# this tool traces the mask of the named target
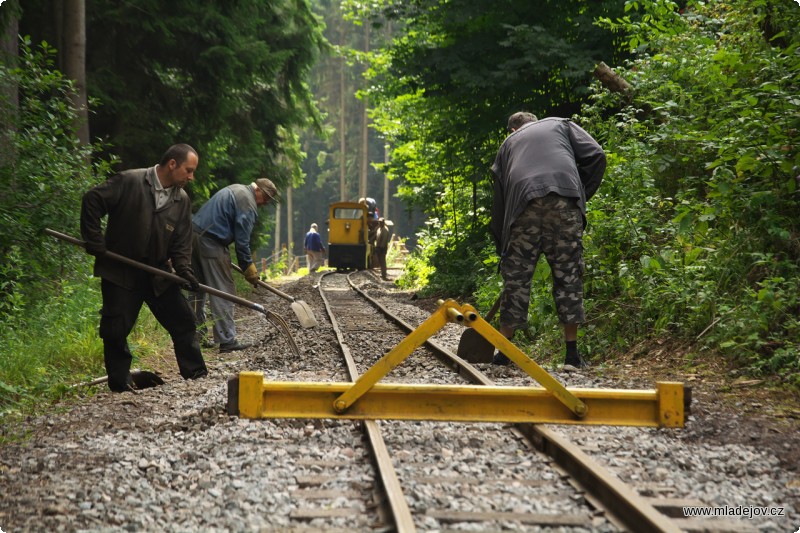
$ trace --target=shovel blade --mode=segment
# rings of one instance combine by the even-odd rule
[[[303,328],[311,328],[316,327],[318,323],[311,308],[305,301],[299,300],[295,300],[291,303],[291,307]]]
[[[469,363],[491,363],[493,358],[495,347],[478,332],[473,329],[467,329],[462,333],[457,350],[457,355]]]
[[[143,370],[131,371],[131,377],[136,389],[143,389],[155,387],[165,383],[159,375],[153,372]]]

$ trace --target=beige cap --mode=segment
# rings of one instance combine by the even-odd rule
[[[255,181],[256,186],[264,193],[274,202],[278,202],[279,200],[276,188],[272,181],[266,178],[260,178]]]

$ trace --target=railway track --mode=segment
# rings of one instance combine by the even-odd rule
[[[538,526],[601,531],[679,531],[679,527],[564,438],[546,427],[528,424],[476,424],[390,421],[365,421],[363,427],[368,452],[375,467],[374,481],[381,492],[374,492],[366,503],[350,505],[374,514],[370,528],[381,527],[399,531],[459,529],[524,529]],[[365,272],[348,275],[330,274],[320,278],[319,289],[340,346],[349,378],[352,382],[406,336],[413,326],[373,299],[358,285],[368,285],[378,281]],[[385,377],[386,382],[419,383],[473,383],[489,385],[494,382],[476,366],[466,363],[433,338]]]

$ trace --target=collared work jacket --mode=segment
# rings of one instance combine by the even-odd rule
[[[105,242],[107,250],[169,272],[169,262],[179,276],[192,271],[191,264],[191,202],[186,192],[181,189],[161,208],[156,210],[153,189],[153,180],[157,179],[154,167],[124,171],[87,191],[83,197],[81,215],[81,234],[84,240],[95,243]],[[142,271],[109,258],[95,257],[94,274],[115,284],[133,290],[141,276]],[[154,275],[152,279],[155,294],[162,294],[172,282]],[[105,237],[102,232],[101,219],[108,215]]]

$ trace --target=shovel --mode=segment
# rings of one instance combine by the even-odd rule
[[[472,363],[488,363],[492,361],[495,349],[496,348],[477,331],[471,328],[467,328],[462,334],[457,349],[457,355],[466,361]],[[485,318],[486,322],[490,322],[500,306],[500,295],[496,300]]]
[[[311,328],[316,327],[318,323],[311,308],[305,301],[297,299],[275,288],[260,280],[258,282],[259,286],[263,287],[282,298],[291,302],[291,307],[303,328]],[[231,268],[243,275],[241,268],[231,262]]]
[[[130,371],[130,374],[135,388],[134,390],[149,388],[164,384],[163,379],[156,373],[144,370],[135,369]],[[104,376],[90,381],[78,383],[70,386],[70,388],[99,385],[108,381],[108,376]]]
[[[262,313],[271,322],[284,333],[294,355],[299,356],[299,350],[284,319],[258,304],[220,290],[200,284],[198,290]],[[185,279],[177,275],[106,250],[104,256],[170,280],[182,286],[187,283]],[[61,240],[84,247],[85,242],[65,234],[46,228],[45,233]]]

